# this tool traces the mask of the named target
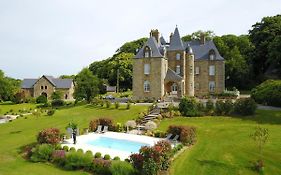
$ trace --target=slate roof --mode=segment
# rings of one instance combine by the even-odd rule
[[[182,77],[180,75],[176,74],[176,72],[169,68],[168,69],[168,70],[166,74],[165,81],[181,81],[182,79]]]
[[[55,78],[51,76],[48,76],[44,75],[40,78],[44,77],[52,84],[57,88],[63,88],[67,89],[71,87],[73,80],[71,79],[63,79]],[[40,79],[25,79],[22,81],[21,88],[33,88],[34,84]]]
[[[144,45],[139,51],[136,55],[135,58],[143,58],[144,56],[144,49],[147,45],[151,50],[151,57],[163,57],[163,56],[160,52],[160,45],[158,45],[156,39],[152,36],[151,36]]]
[[[163,36],[162,37],[161,35],[160,40],[161,45],[166,45],[167,44]]]
[[[184,43],[186,49],[188,47],[188,43],[192,49],[193,53],[195,57],[195,60],[208,60],[209,58],[209,51],[213,49],[216,55],[215,61],[216,60],[224,60],[224,59],[219,53],[219,52],[216,47],[213,41],[211,40],[205,42],[205,44],[201,44],[199,40],[192,40],[194,41],[189,41]]]
[[[170,45],[168,49],[169,51],[176,50],[183,50],[185,49],[182,41],[180,36],[178,28],[176,26],[174,33],[171,38]]]

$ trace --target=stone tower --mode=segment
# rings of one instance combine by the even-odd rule
[[[185,56],[186,61],[185,78],[185,95],[188,96],[194,96],[194,55],[192,49],[189,44],[188,44],[186,48],[186,58]]]

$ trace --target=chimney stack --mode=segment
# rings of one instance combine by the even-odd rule
[[[203,45],[204,45],[206,41],[205,34],[202,32],[200,35],[200,44]]]
[[[152,29],[150,33],[150,37],[152,37],[153,36],[156,40],[158,45],[160,42],[160,35],[158,29],[154,29],[156,30]]]
[[[173,33],[171,33],[170,36],[170,44],[171,42],[171,38],[172,40]]]

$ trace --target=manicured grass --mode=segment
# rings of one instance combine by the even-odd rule
[[[160,125],[160,129],[165,131],[169,125],[189,125],[197,127],[198,139],[196,144],[182,153],[172,164],[171,170],[171,174],[180,175],[184,174],[193,175],[210,175],[214,174],[218,175],[223,174],[231,175],[244,174],[258,174],[250,169],[251,161],[258,160],[257,148],[256,146],[249,136],[254,130],[257,124],[269,129],[270,136],[269,141],[265,146],[263,159],[265,160],[265,174],[281,174],[281,117],[281,111],[266,111],[258,110],[256,116],[242,118],[220,117],[205,117],[187,118],[179,117],[162,121]]]
[[[86,128],[88,125],[90,120],[101,117],[107,117],[112,118],[115,122],[119,122],[123,123],[130,119],[136,118],[140,112],[144,111],[148,108],[144,106],[138,106],[132,105],[130,110],[126,110],[124,105],[123,107],[121,104],[120,109],[113,109],[114,105],[109,109],[102,107],[95,107],[88,105],[80,106],[57,110],[54,116],[46,116],[36,117],[31,115],[26,119],[23,117],[8,123],[0,125],[0,138],[1,142],[0,147],[0,175],[7,175],[5,174],[14,175],[20,175],[24,174],[33,175],[50,175],[79,174],[88,174],[84,172],[74,171],[65,171],[48,164],[42,163],[31,163],[23,159],[19,154],[20,147],[36,141],[36,136],[38,132],[44,128],[55,127],[60,129],[65,132],[65,128],[69,121],[73,121],[77,123],[79,128]],[[5,108],[9,109],[19,107],[16,105],[6,105]]]
[[[6,102],[4,103],[0,103],[0,115],[7,113],[5,112],[14,113],[18,113],[19,115],[19,110],[25,110],[29,111],[31,107],[33,110],[36,106],[36,104],[25,103],[21,104],[13,104],[10,102]],[[10,112],[11,108],[14,111]]]

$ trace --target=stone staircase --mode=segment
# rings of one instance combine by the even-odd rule
[[[155,119],[160,115],[160,108],[156,107],[154,108],[150,111],[148,115],[147,114],[141,122],[141,125],[145,125],[146,123]]]

